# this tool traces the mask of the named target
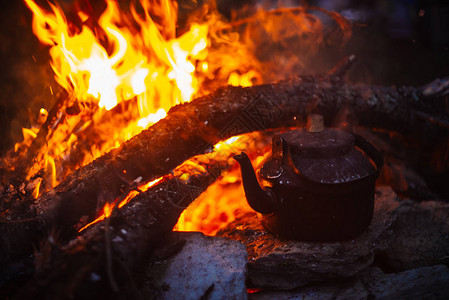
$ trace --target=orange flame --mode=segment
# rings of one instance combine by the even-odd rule
[[[134,0],[127,11],[114,0],[105,0],[106,8],[97,21],[89,12],[80,10],[75,13],[79,21],[68,20],[61,5],[49,3],[49,9],[45,9],[31,0],[23,0],[33,13],[33,31],[42,43],[50,47],[51,63],[57,81],[69,94],[67,106],[78,103],[82,112],[74,117],[65,116],[66,128],[58,128],[52,134],[40,167],[45,170],[45,179],[36,182],[32,195],[36,197],[46,189],[53,187],[75,168],[88,163],[164,117],[172,106],[205,94],[223,85],[249,86],[283,79],[301,73],[321,45],[325,43],[325,27],[318,16],[307,13],[308,7],[282,8],[268,10],[258,9],[251,17],[241,18],[236,11],[229,22],[219,12],[213,0],[206,3],[189,20],[189,27],[178,30],[177,2],[170,0]],[[208,234],[213,234],[226,223],[232,221],[236,214],[249,209],[239,186],[240,179],[237,171],[231,170],[227,177],[218,181],[181,217],[178,226],[178,230],[200,230]],[[97,129],[96,133],[99,137],[84,153],[75,166],[66,166],[72,158],[72,150],[83,148],[80,132],[93,123]],[[106,218],[116,205],[119,209],[137,195],[139,191],[131,191],[123,200],[105,205],[102,215],[79,231]],[[349,23],[338,14],[330,13],[318,8],[312,8],[331,17],[343,33],[341,40],[346,41],[350,35]],[[17,152],[29,144],[36,136],[37,128],[23,130],[25,141],[16,147]],[[215,151],[223,152],[241,142],[233,139],[215,145]],[[114,113],[114,107],[133,110],[114,114],[131,120],[110,121],[107,112]],[[148,188],[157,183],[158,179],[147,184]]]
[[[99,106],[109,110],[124,100],[139,96],[141,117],[145,117],[161,108],[167,110],[175,104],[190,100],[198,88],[198,81],[191,75],[195,70],[194,62],[198,59],[207,57],[207,37],[208,29],[207,25],[192,24],[189,31],[179,37],[175,37],[176,13],[176,3],[168,0],[164,0],[160,3],[148,0],[142,0],[141,5],[144,11],[143,16],[138,14],[135,7],[131,6],[132,18],[122,13],[116,1],[107,0],[107,7],[98,21],[99,28],[104,34],[104,38],[109,44],[108,48],[104,47],[92,29],[84,24],[78,33],[71,29],[61,7],[50,3],[51,12],[45,11],[31,0],[24,0],[34,14],[33,30],[42,43],[51,46],[52,67],[57,81],[62,87],[71,92],[78,101],[87,101],[91,97],[95,98]],[[150,15],[150,10],[154,12],[157,8],[161,9],[156,14],[172,19],[165,19],[169,26],[163,33]],[[136,31],[122,25],[132,21],[137,22],[141,31]],[[84,12],[78,12],[83,16],[82,20],[87,21],[88,17]],[[157,108],[151,104],[158,102]]]
[[[109,218],[112,212],[115,205],[115,203],[111,203],[107,202],[104,206],[101,214],[98,218],[93,221],[89,223],[79,230],[79,232],[80,232],[93,225],[107,218]]]
[[[50,11],[45,10],[32,0],[23,0],[33,13],[33,31],[43,44],[50,46],[51,64],[54,71],[56,80],[69,94],[72,102],[97,104],[100,109],[92,116],[93,121],[98,121],[104,113],[126,100],[136,99],[138,113],[132,113],[134,120],[125,124],[110,124],[111,129],[103,130],[112,136],[102,137],[103,143],[93,145],[90,153],[86,153],[85,158],[79,161],[80,166],[86,164],[135,135],[143,129],[165,117],[169,108],[176,104],[191,100],[199,88],[199,79],[195,76],[196,66],[206,59],[208,52],[208,24],[191,23],[189,30],[176,37],[177,3],[169,0],[141,0],[138,7],[131,5],[128,13],[124,13],[120,8],[117,1],[106,0],[107,7],[99,19],[97,24],[88,26],[92,17],[82,11],[77,12],[82,24],[79,29],[67,19],[62,8],[57,4],[49,3]],[[51,156],[59,176],[54,180],[45,184],[47,189],[55,186],[66,174],[62,169],[70,157],[71,150],[77,148],[78,138],[72,131],[89,112],[77,117],[66,117],[66,128],[57,127],[43,160]],[[25,145],[30,145],[32,140],[36,137],[35,130],[24,129]],[[39,170],[32,170],[28,177],[32,177]],[[40,195],[37,189],[33,195]],[[83,105],[82,110],[90,109]]]
[[[231,169],[214,183],[205,191],[181,214],[175,227],[176,231],[200,231],[207,235],[214,235],[229,223],[234,221],[237,217],[245,215],[249,212],[254,212],[247,203],[241,183],[242,182],[240,169],[232,159],[228,163],[232,165]],[[230,138],[215,145],[214,149],[220,157],[232,156],[239,153],[244,150],[249,153],[254,166],[259,166],[269,152],[271,138],[268,136],[263,136],[254,133]]]

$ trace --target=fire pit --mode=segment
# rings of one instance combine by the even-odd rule
[[[355,84],[348,80],[366,68],[367,59],[352,44],[363,35],[363,21],[352,11],[335,12],[325,0],[307,6],[248,2],[246,6],[219,1],[193,1],[143,0],[126,2],[70,1],[50,3],[26,0],[8,8],[22,12],[21,25],[31,42],[22,39],[28,59],[18,76],[28,77],[23,86],[13,86],[24,95],[31,92],[28,125],[23,112],[4,127],[15,144],[5,138],[0,166],[0,293],[7,298],[95,298],[178,297],[177,291],[191,298],[224,298],[228,288],[233,298],[264,297],[283,289],[283,296],[319,291],[325,294],[334,288],[347,292],[343,286],[353,286],[362,294],[381,296],[381,289],[393,290],[380,283],[387,277],[397,283],[406,279],[421,287],[414,293],[404,289],[395,296],[420,295],[448,296],[447,288],[441,282],[449,276],[445,265],[449,248],[447,218],[447,187],[436,183],[448,179],[448,79],[437,72],[419,83],[398,78],[399,87],[367,85],[377,79],[362,77]],[[284,183],[273,181],[269,184],[281,202],[313,190],[330,201],[337,199],[367,204],[346,217],[347,205],[320,210],[293,210],[287,205],[281,212],[302,231],[297,235],[272,218],[272,199],[250,198],[250,204],[255,203],[273,234],[260,227],[259,219],[245,200],[239,168],[232,156],[245,152],[245,163],[261,169],[265,179],[274,179],[273,172],[290,168],[302,176],[303,191],[287,191]],[[331,136],[320,142],[328,147],[307,147],[311,132],[304,135],[308,115],[322,114]],[[338,159],[342,176],[354,176],[350,197],[316,182],[334,178],[328,173]],[[328,156],[329,145],[336,132],[349,132],[331,155],[332,162],[304,171],[304,161]],[[403,251],[412,253],[417,245],[435,257],[429,261],[422,252],[411,262],[397,254]],[[210,281],[191,281],[193,268],[197,274],[223,274]],[[407,221],[415,211],[427,230],[419,231]],[[18,111],[24,97],[10,96]],[[301,222],[314,214],[320,215],[319,222]],[[365,167],[349,166],[350,155]],[[427,277],[429,284],[422,284],[412,277]],[[375,188],[374,181],[380,175],[378,183],[392,188]],[[386,159],[383,171],[377,151]],[[198,266],[202,259],[209,261],[206,269]],[[423,244],[418,241],[426,236],[435,237]],[[404,238],[412,231],[421,238]],[[274,140],[274,159],[268,159]],[[181,231],[200,231],[210,237]],[[193,256],[204,248],[203,259]],[[416,15],[424,18],[428,12],[419,10]],[[317,137],[322,129],[310,127]],[[188,267],[189,256],[197,263]],[[356,185],[365,178],[369,185]],[[194,286],[196,291],[178,288]],[[38,76],[47,72],[52,76]]]

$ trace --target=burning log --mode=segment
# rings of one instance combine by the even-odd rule
[[[228,141],[215,145],[215,148],[221,150],[212,153],[191,158],[171,172],[172,176],[186,180],[185,177],[197,174],[202,174],[208,172],[208,175],[217,179],[220,175],[222,171],[227,169],[234,165],[233,155],[245,149],[251,153],[255,153],[256,150],[267,149],[272,135],[256,133],[244,136],[238,138],[238,144],[230,146]],[[45,238],[48,231],[52,232],[55,227],[46,219],[47,215],[39,215],[33,218],[12,221],[2,220],[2,228],[2,252],[0,263],[8,265],[9,263],[14,262],[30,254],[32,250],[31,246],[33,243]],[[116,206],[120,208],[125,204],[140,190],[145,191],[163,177],[148,183],[138,180],[132,185],[133,187],[129,192],[109,206],[111,208]],[[87,218],[83,218],[84,220],[65,228],[61,227],[57,228],[58,238],[61,242],[66,242],[73,238],[78,234],[79,228],[87,223]],[[163,192],[168,195],[172,193],[172,190],[168,189]],[[98,213],[93,208],[92,217]],[[97,217],[96,221],[104,219],[105,212],[102,219]],[[6,277],[9,277],[9,271],[6,271]],[[164,187],[171,188],[169,184]],[[176,219],[180,216],[177,213]]]
[[[59,144],[67,141],[73,133],[80,129],[94,114],[97,108],[91,104],[86,102],[81,103],[77,102],[73,99],[69,99],[66,93],[61,92],[58,97],[56,102],[49,113],[36,136],[32,141],[23,156],[21,152],[15,153],[16,157],[7,157],[7,159],[12,159],[13,171],[10,175],[2,179],[8,184],[17,185],[29,180],[36,176],[46,162],[50,152],[56,148]]]
[[[36,275],[16,296],[21,299],[32,299],[36,298],[55,299],[69,298],[80,299],[109,299],[115,294],[119,293],[123,296],[135,298],[137,292],[132,274],[140,274],[148,263],[152,251],[156,248],[172,229],[176,223],[181,212],[200,194],[206,189],[227,166],[226,161],[217,161],[210,159],[206,165],[188,170],[189,174],[195,174],[185,180],[183,175],[188,175],[182,171],[175,175],[168,175],[147,191],[139,194],[121,209],[114,209],[110,217],[104,222],[98,224],[86,230],[87,232],[64,248],[58,249],[44,266]]]
[[[63,236],[73,236],[76,232],[74,226],[82,217],[87,216],[92,219],[98,209],[134,188],[133,183],[140,177],[145,183],[168,173],[188,158],[201,153],[209,152],[215,143],[230,137],[252,131],[291,126],[302,124],[308,114],[315,112],[322,113],[327,121],[340,116],[342,111],[347,113],[349,122],[359,125],[393,130],[424,140],[431,138],[434,133],[444,129],[434,123],[422,118],[422,114],[430,115],[441,120],[448,120],[441,107],[442,102],[431,98],[447,93],[447,86],[440,84],[428,86],[423,89],[408,87],[383,87],[345,84],[341,81],[340,72],[334,70],[333,75],[323,77],[305,76],[275,83],[245,88],[229,86],[219,89],[211,95],[199,98],[191,102],[173,107],[165,118],[125,143],[89,164],[75,171],[53,190],[39,198],[26,214],[15,215],[13,208],[10,214],[5,214],[4,219],[31,218],[33,225],[30,231],[24,226],[13,224],[15,230],[11,230],[11,221],[0,223],[0,232],[2,237],[1,250],[7,260],[15,252],[12,240],[25,241],[26,247],[21,242],[21,249],[28,253],[37,233],[54,226],[61,230]]]
[[[331,80],[317,80],[313,77],[305,77],[273,84],[248,88],[232,87],[223,88],[211,95],[197,99],[193,102],[177,106],[171,110],[166,118],[91,164],[82,168],[73,174],[55,189],[56,198],[51,193],[42,197],[37,203],[37,211],[42,212],[58,203],[57,197],[78,198],[72,194],[82,192],[76,188],[82,183],[84,192],[91,190],[87,187],[93,183],[112,188],[110,194],[115,198],[118,194],[121,186],[128,183],[141,176],[146,180],[152,180],[167,173],[188,158],[206,151],[217,142],[235,135],[253,131],[295,125],[311,112],[318,111],[325,114],[325,119],[332,120],[338,112],[345,109],[358,116],[357,121],[364,126],[382,128],[401,132],[407,135],[427,132],[435,127],[422,119],[423,112],[437,117],[440,110],[438,106],[433,106],[419,89],[411,88],[389,88],[345,85]],[[94,201],[100,197],[97,187],[95,193]]]
[[[59,95],[57,100],[46,119],[44,123],[41,127],[36,137],[28,148],[25,156],[22,160],[18,161],[15,167],[15,174],[14,178],[21,179],[23,180],[26,176],[29,170],[33,168],[34,164],[42,160],[36,157],[43,152],[40,150],[44,147],[48,140],[48,136],[51,134],[52,128],[56,126],[59,118],[59,120],[62,119],[58,115],[62,109],[65,105],[67,95],[63,92],[62,95]]]

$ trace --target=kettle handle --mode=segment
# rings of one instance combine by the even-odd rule
[[[380,153],[374,146],[361,136],[359,135],[353,134],[355,138],[354,144],[366,153],[374,162],[377,168],[376,173],[377,177],[384,163],[383,157]]]

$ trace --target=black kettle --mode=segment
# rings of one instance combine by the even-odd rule
[[[379,152],[362,137],[334,128],[324,128],[321,115],[309,116],[307,129],[292,130],[273,137],[272,144],[272,154],[264,163],[257,176],[247,155],[243,152],[239,155],[234,156],[241,168],[244,191],[249,205],[256,211],[262,214],[262,223],[269,230],[284,237],[291,239],[313,241],[332,241],[349,239],[355,237],[368,227],[372,219],[374,204],[375,181],[383,164],[383,159]],[[375,163],[371,164],[369,157]]]

